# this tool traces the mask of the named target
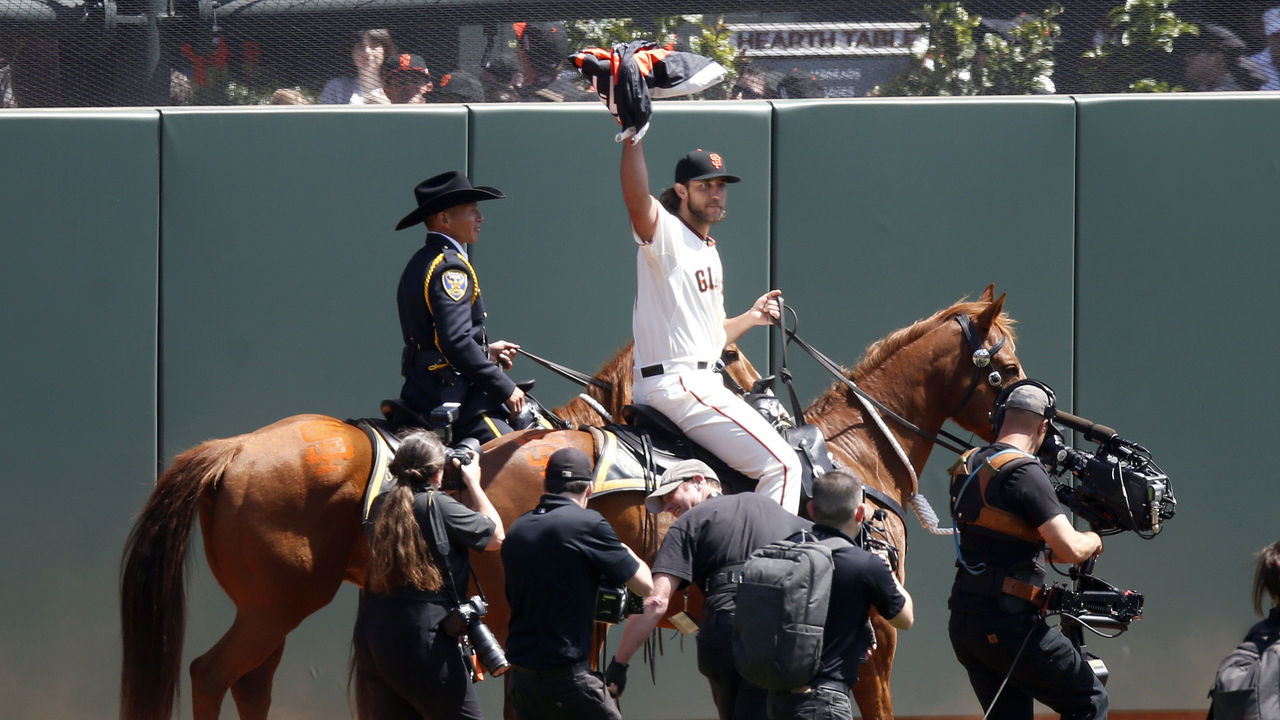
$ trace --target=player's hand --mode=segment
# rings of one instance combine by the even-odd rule
[[[606,688],[612,697],[617,698],[621,696],[625,689],[627,678],[628,665],[620,663],[614,658],[612,658],[604,673],[604,680]]]
[[[782,290],[774,289],[758,298],[751,308],[751,313],[756,325],[767,325],[779,320],[781,316],[778,301]]]
[[[507,370],[512,367],[516,355],[521,346],[517,344],[507,341],[496,341],[489,344],[489,357],[491,361],[499,365],[502,369]]]

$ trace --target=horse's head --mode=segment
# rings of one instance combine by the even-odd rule
[[[725,366],[724,371],[726,377],[733,380],[740,387],[749,391],[755,382],[761,378],[760,374],[735,343],[730,343],[724,348],[721,358]]]
[[[1003,313],[1004,293],[995,299],[993,283],[987,287],[976,303],[956,303],[950,326],[957,355],[953,363],[955,371],[947,393],[951,409],[949,416],[964,428],[988,440],[994,439],[990,424],[990,412],[1002,388],[1025,377],[1015,351],[1013,320]]]

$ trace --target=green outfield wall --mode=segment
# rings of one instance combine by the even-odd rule
[[[398,393],[399,334],[393,294],[402,264],[423,240],[420,229],[393,232],[417,181],[448,168],[467,168],[476,183],[501,187],[509,199],[482,204],[486,219],[473,255],[490,315],[491,338],[516,340],[535,353],[591,372],[629,339],[635,254],[618,188],[616,126],[597,105],[6,112],[0,115],[0,152],[6,171],[0,203],[6,261],[0,265],[6,426],[0,598],[9,616],[0,633],[0,704],[11,717],[113,717],[119,676],[118,563],[124,539],[158,472],[178,452],[208,438],[239,434],[300,411],[361,418]],[[727,310],[735,315],[771,286],[783,288],[806,340],[850,366],[872,341],[994,283],[1018,323],[1018,352],[1029,373],[1057,387],[1062,404],[1148,446],[1174,481],[1180,512],[1156,540],[1110,537],[1099,569],[1104,578],[1146,594],[1148,612],[1124,637],[1089,642],[1110,667],[1113,710],[1202,710],[1213,669],[1248,626],[1251,552],[1278,538],[1268,457],[1280,387],[1272,368],[1280,348],[1270,315],[1278,309],[1275,209],[1280,190],[1280,96],[1231,96],[659,103],[646,146],[654,192],[668,185],[675,160],[694,146],[717,150],[743,182],[731,187],[728,219],[715,232],[725,265]],[[901,636],[893,688],[899,715],[973,715],[979,711],[946,639],[946,596],[953,570],[953,543],[911,526],[907,585],[916,598],[917,625]],[[351,586],[291,635],[276,679],[273,718],[347,718],[346,681],[356,592]],[[622,708],[627,718],[707,718],[715,711],[694,665],[692,641],[665,637],[655,687],[637,667]],[[234,612],[211,578],[197,545],[193,554],[185,663],[214,644]],[[534,395],[551,407],[573,398],[573,386],[523,359],[512,375],[538,380]],[[921,478],[922,491],[943,511],[949,453],[938,451]],[[807,357],[791,356],[802,399],[814,398],[830,383]],[[741,344],[759,368],[778,358],[767,332],[757,328]],[[499,717],[500,683],[480,686],[486,713]],[[182,717],[190,717],[186,675]]]

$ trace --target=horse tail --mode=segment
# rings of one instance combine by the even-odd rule
[[[121,614],[123,649],[120,709],[121,720],[167,720],[172,717],[178,698],[178,683],[185,626],[185,563],[192,529],[201,497],[215,486],[239,450],[241,444],[234,439],[208,441],[180,455],[159,480],[127,538],[121,571]]]

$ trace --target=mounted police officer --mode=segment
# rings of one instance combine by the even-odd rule
[[[477,241],[483,217],[477,202],[506,197],[496,188],[473,185],[464,173],[450,170],[418,183],[414,191],[418,207],[399,222],[396,231],[424,222],[429,232],[424,247],[414,254],[403,271],[397,291],[399,317],[405,345],[402,357],[402,374],[405,378],[400,401],[424,418],[445,402],[460,403],[454,427],[454,438],[471,437],[483,442],[511,431],[509,420],[525,408],[525,393],[502,371],[511,367],[518,345],[505,341],[488,342],[484,326],[486,315],[476,274],[468,256],[468,248]]]
[[[1056,562],[1080,563],[1102,552],[1102,540],[1096,532],[1078,532],[1062,511],[1046,471],[1034,455],[1053,426],[1057,403],[1052,389],[1036,380],[1021,380],[1005,389],[995,403],[991,420],[998,440],[988,447],[967,452],[952,470],[951,506],[958,534],[958,567],[949,602],[951,611],[949,633],[956,657],[966,669],[973,689],[989,718],[1000,720],[1031,720],[1034,698],[1068,719],[1081,720],[1107,717],[1108,694],[1079,650],[1057,629],[1049,627],[1040,612],[1045,600],[1043,555],[1046,544]]]

